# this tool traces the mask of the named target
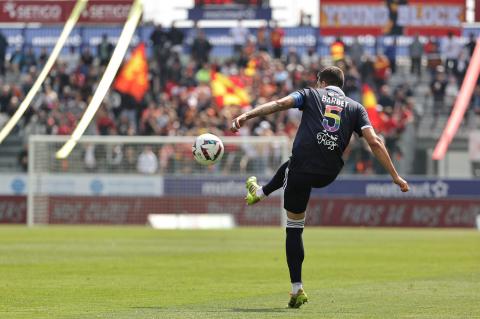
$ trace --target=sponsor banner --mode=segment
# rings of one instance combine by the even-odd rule
[[[48,201],[49,223],[58,224],[146,224],[150,214],[233,214],[236,225],[280,225],[280,198],[273,198],[254,206],[248,207],[242,197],[208,197],[204,196],[180,197],[175,196],[157,197],[100,197],[82,196],[72,197],[52,196]]]
[[[150,197],[146,198],[133,197],[111,198],[85,197],[60,197],[56,196],[49,199],[49,223],[123,224],[145,224],[149,214],[233,214],[236,225],[280,225],[280,198],[272,198],[250,207],[246,206],[243,198],[235,197],[211,197],[205,196],[180,198],[176,196],[168,196],[161,198]],[[480,199],[470,200],[402,200],[335,198],[324,199],[312,198],[307,211],[307,226],[362,226],[403,227],[475,227],[475,220],[480,211]]]
[[[44,194],[81,196],[86,195],[102,196],[117,195],[159,196],[168,195],[185,197],[194,196],[215,196],[220,197],[243,196],[245,192],[245,179],[241,177],[209,176],[197,177],[125,174],[50,174],[42,177],[40,191]],[[423,199],[460,198],[480,198],[480,180],[410,178],[409,182],[411,190],[407,193],[403,193],[388,178],[361,179],[341,177],[325,189],[312,189],[312,197],[355,197],[378,198],[416,198]],[[0,174],[0,195],[27,195],[28,178],[26,174]],[[269,177],[259,177],[259,183],[262,185],[268,182]],[[282,192],[278,191],[270,195],[274,197],[280,196]]]
[[[409,0],[403,1],[399,4],[390,1],[376,0],[351,0],[340,3],[336,0],[321,0],[320,5],[320,34],[325,35],[359,35],[363,34],[380,35],[412,35],[416,34],[427,35],[445,35],[451,31],[460,36],[462,24],[465,20],[465,0]]]
[[[188,19],[193,20],[236,20],[240,19],[249,20],[271,20],[272,14],[272,10],[269,8],[258,8],[254,7],[236,8],[228,8],[222,7],[208,8],[197,7],[188,10]]]
[[[79,196],[85,195],[106,196],[116,195],[117,196],[162,196],[164,192],[164,188],[163,177],[158,175],[140,175],[121,174],[117,175],[105,174],[97,174],[93,175],[87,174],[50,174],[42,177],[42,179],[37,181],[37,185],[42,185],[38,190],[38,194]]]
[[[0,173],[0,195],[21,195],[26,196],[28,189],[28,179],[26,174],[18,174]]]
[[[236,224],[244,226],[253,225],[263,226],[270,225],[280,225],[280,198],[271,198],[253,206],[246,206],[242,197],[193,196],[189,197],[168,196],[162,197],[130,197],[62,196],[53,196],[48,198],[49,223],[58,224],[146,224],[149,214],[233,214]],[[307,212],[307,225],[312,226],[426,227],[461,227],[474,228],[476,216],[480,215],[480,199],[461,200],[457,199],[442,199],[438,200],[422,199],[405,200],[397,199],[369,199],[328,197],[324,199],[311,198]],[[0,196],[0,223],[26,223],[26,198],[22,196]]]
[[[430,198],[434,199],[438,198],[457,197],[480,197],[480,180],[460,180],[450,179],[446,180],[438,179],[409,179],[411,191],[407,193],[402,193],[397,186],[388,179],[354,179],[340,178],[324,189],[316,189],[312,190],[312,196],[323,197],[335,196],[356,197],[381,198]],[[192,196],[198,195],[211,196],[242,196],[245,192],[245,184],[244,179],[240,178],[214,177],[192,178],[182,177],[165,177],[165,192],[167,195]],[[260,184],[264,184],[269,178],[260,178]],[[282,192],[276,192],[272,195],[278,196]]]
[[[347,199],[343,198],[331,199],[318,199],[314,198],[309,202],[306,225],[337,226],[370,226],[395,227],[475,227],[476,216],[480,213],[480,199],[464,200],[453,199],[431,200],[422,200],[416,199],[407,201],[398,199],[394,200],[378,199]]]
[[[26,223],[26,216],[27,212],[26,197],[24,196],[0,196],[0,224],[5,223],[13,224],[22,223]]]
[[[75,5],[75,1],[30,0],[0,0],[0,21],[3,23],[31,23],[54,24],[62,24],[67,20]],[[80,16],[79,23],[96,24],[109,24],[124,23],[128,16],[133,0],[89,0],[87,7]]]

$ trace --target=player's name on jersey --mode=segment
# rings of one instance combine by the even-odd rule
[[[349,102],[344,100],[342,97],[342,99],[335,97],[331,97],[326,95],[322,95],[322,102],[327,104],[341,106],[341,107],[345,107],[347,106]]]

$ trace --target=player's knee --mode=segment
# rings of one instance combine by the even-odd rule
[[[305,213],[295,213],[288,211],[287,212],[287,217],[286,226],[287,230],[293,228],[303,229],[304,228],[305,220]]]
[[[287,212],[287,217],[290,219],[297,220],[301,220],[305,218],[305,212],[301,213],[296,213],[288,211]]]

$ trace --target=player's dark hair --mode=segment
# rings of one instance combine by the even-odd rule
[[[325,67],[322,71],[319,72],[318,78],[319,82],[324,81],[327,85],[331,85],[336,86],[340,88],[342,88],[344,84],[344,76],[343,71],[339,68],[335,66]]]

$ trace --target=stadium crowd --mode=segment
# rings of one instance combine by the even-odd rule
[[[233,41],[233,57],[223,60],[210,57],[212,47],[201,28],[195,27],[187,35],[173,25],[169,30],[157,26],[150,36],[149,51],[149,90],[141,103],[127,95],[112,91],[107,96],[86,134],[101,135],[196,135],[206,132],[222,135],[230,135],[230,121],[244,106],[231,106],[219,105],[212,92],[209,74],[216,72],[237,77],[251,99],[251,105],[257,105],[286,95],[297,89],[315,84],[317,74],[326,60],[342,68],[346,74],[344,92],[354,99],[362,101],[362,90],[366,84],[376,93],[379,121],[374,126],[383,137],[391,153],[397,158],[402,156],[402,151],[398,146],[398,140],[407,125],[414,122],[417,115],[411,87],[405,83],[392,87],[389,79],[396,70],[395,49],[387,48],[375,55],[368,55],[358,40],[347,46],[339,37],[332,43],[330,60],[318,55],[316,48],[312,47],[304,54],[298,54],[294,47],[283,48],[284,29],[276,25],[260,27],[254,35],[240,23],[230,31]],[[69,135],[75,127],[93,93],[113,50],[113,46],[105,35],[94,52],[87,46],[79,53],[75,47],[71,47],[69,53],[60,57],[20,125],[26,137],[31,134],[50,134]],[[430,88],[434,103],[434,114],[448,111],[447,95],[454,95],[462,80],[473,50],[474,38],[465,47],[451,34],[439,43],[432,37],[425,45],[416,37],[410,47],[412,73],[422,77],[422,72],[429,71],[432,80]],[[44,49],[38,56],[30,46],[18,49],[0,65],[0,127],[13,114],[31,87],[49,55]],[[267,136],[284,135],[293,138],[302,115],[296,109],[250,122],[240,131],[241,135]],[[170,146],[156,150],[145,148],[137,161],[126,150],[124,158],[131,157],[131,165],[143,173],[162,172],[169,171],[178,151]],[[372,161],[367,146],[358,141],[346,151],[347,163],[345,173],[383,173]],[[95,169],[95,152],[87,149],[85,153],[85,166]],[[244,151],[243,170],[259,155],[255,152]],[[480,114],[480,88],[478,85],[472,103],[474,109]],[[4,36],[0,34],[0,53],[4,59],[7,43]],[[422,58],[427,60],[427,68],[421,67]],[[160,162],[152,168],[152,158]]]

